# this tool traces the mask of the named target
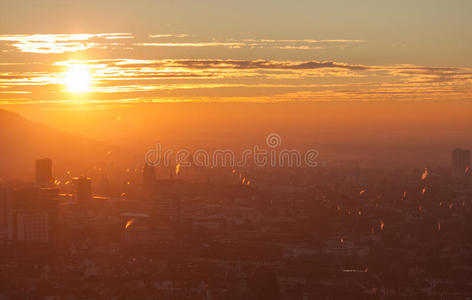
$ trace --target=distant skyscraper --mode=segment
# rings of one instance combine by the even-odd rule
[[[87,177],[81,176],[80,177],[74,178],[73,177],[74,192],[74,196],[77,202],[83,204],[88,203],[92,198],[92,194],[91,179]]]
[[[165,179],[163,180],[157,180],[155,183],[155,188],[151,196],[153,198],[154,208],[154,215],[156,224],[161,225],[167,225],[176,229],[178,229],[180,225],[181,217],[181,202],[180,191],[182,188],[182,180]]]
[[[48,158],[46,158],[42,159],[36,160],[36,184],[41,187],[47,187],[51,181],[52,179],[52,160]]]
[[[0,183],[0,233],[5,234],[8,232],[8,216],[11,209],[11,189],[6,186],[2,186]]]
[[[471,155],[469,150],[459,149],[454,149],[452,152],[452,175],[454,179],[465,179],[466,173],[466,169],[471,166]]]
[[[162,225],[169,225],[173,227],[178,227],[180,222],[181,212],[181,205],[180,198],[176,195],[157,195],[154,203],[155,211],[156,223]]]
[[[156,179],[155,168],[147,164],[145,164],[143,168],[143,182],[145,187],[147,188],[152,187],[155,185]]]

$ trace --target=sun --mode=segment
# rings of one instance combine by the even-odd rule
[[[67,87],[69,92],[78,93],[84,93],[90,91],[91,81],[91,76],[88,70],[85,66],[77,65],[73,65],[75,66],[71,66],[65,76],[65,84]]]

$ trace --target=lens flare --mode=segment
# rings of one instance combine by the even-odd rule
[[[136,220],[134,218],[129,220],[128,220],[125,226],[125,229],[129,228],[134,222]]]

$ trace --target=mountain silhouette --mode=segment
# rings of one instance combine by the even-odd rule
[[[33,174],[34,170],[34,163],[35,159],[46,157],[52,158],[55,166],[65,167],[70,166],[88,164],[105,160],[110,158],[109,156],[113,147],[107,144],[63,131],[45,126],[41,124],[27,120],[19,114],[4,110],[0,110],[0,178],[13,178],[22,177],[26,174]]]

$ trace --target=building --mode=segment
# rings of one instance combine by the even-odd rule
[[[154,202],[154,206],[155,218],[157,224],[162,225],[168,225],[174,227],[174,228],[179,226],[181,217],[181,207],[180,198],[176,195],[156,195]]]
[[[178,179],[163,179],[161,180],[155,180],[153,186],[149,190],[149,198],[153,204],[153,219],[156,225],[165,225],[175,228],[179,227],[181,220],[181,202],[180,191],[183,187],[183,182]]]
[[[147,164],[145,164],[143,168],[143,183],[145,188],[148,189],[153,187],[156,181],[156,179],[155,168]]]
[[[92,192],[91,179],[87,177],[81,176],[79,177],[73,178],[73,184],[74,188],[73,193],[75,201],[80,204],[88,204],[92,198]]]
[[[55,240],[58,208],[58,201],[59,189],[55,188],[22,188],[13,190],[12,195],[11,209],[9,209],[8,218],[8,238],[15,243],[25,243],[34,242],[54,244]]]
[[[40,159],[36,160],[35,172],[36,184],[40,187],[46,187],[51,183],[52,179],[52,160],[48,158],[43,158],[45,159]]]
[[[470,150],[458,149],[454,149],[452,152],[452,175],[453,179],[459,180],[461,179],[465,179],[466,175],[466,171],[468,167],[470,167],[471,163],[471,159]]]
[[[8,217],[11,207],[11,190],[8,186],[0,184],[0,235],[6,235],[8,232]]]
[[[49,219],[49,214],[44,211],[32,211],[28,212],[22,212],[14,213],[11,217],[11,224],[9,232],[9,239],[18,242],[41,242],[45,243],[49,242],[49,234],[50,228]]]

